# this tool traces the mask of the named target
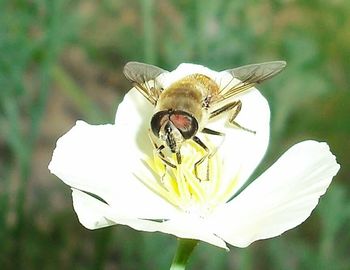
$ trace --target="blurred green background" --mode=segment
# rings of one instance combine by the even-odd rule
[[[327,141],[342,167],[329,189],[310,218],[300,226],[274,239],[256,242],[246,249],[231,248],[229,253],[204,243],[198,246],[190,260],[189,269],[350,269],[350,208],[349,187],[350,165],[350,93],[350,0],[310,1],[305,0],[219,1],[132,0],[124,1],[13,0],[0,2],[0,269],[168,269],[176,247],[176,237],[158,233],[141,233],[122,225],[90,232],[81,226],[72,208],[70,189],[48,171],[47,167],[57,138],[70,129],[78,118],[94,124],[113,122],[117,106],[130,86],[122,74],[122,67],[127,61],[134,60],[155,64],[172,71],[180,62],[195,62],[220,70],[251,63],[273,60],[286,60],[289,66],[283,73],[260,87],[270,103],[272,112],[270,148],[256,175],[266,169],[287,149],[296,142],[308,139]]]

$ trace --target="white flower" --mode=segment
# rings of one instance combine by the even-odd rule
[[[59,139],[49,167],[50,171],[72,188],[73,204],[80,221],[87,228],[94,229],[117,224],[127,225],[135,229],[145,231],[159,231],[175,235],[181,238],[198,239],[226,249],[226,243],[240,247],[245,247],[257,240],[277,236],[301,223],[309,216],[328,187],[340,167],[331,153],[327,144],[314,141],[304,141],[292,147],[264,173],[238,195],[237,192],[247,180],[264,156],[269,141],[269,121],[270,113],[268,103],[256,88],[239,97],[243,104],[242,110],[236,119],[238,123],[257,132],[254,134],[228,126],[225,116],[207,126],[226,134],[225,140],[210,162],[210,180],[200,182],[193,174],[193,165],[202,154],[200,149],[190,142],[182,147],[183,164],[176,169],[169,169],[164,173],[164,167],[159,158],[153,155],[153,148],[148,136],[149,121],[153,113],[153,108],[137,90],[133,89],[125,96],[117,111],[115,124],[99,125],[91,125],[79,120],[72,129]],[[204,73],[223,85],[233,79],[225,72],[215,72],[201,66],[189,64],[182,64],[175,71],[161,75],[160,82],[165,87],[174,81],[188,74],[197,72]],[[208,145],[215,145],[215,138],[201,136]],[[200,173],[206,172],[206,166],[201,166]]]

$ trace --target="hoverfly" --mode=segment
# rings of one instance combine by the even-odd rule
[[[198,132],[214,135],[225,136],[224,133],[206,128],[206,124],[212,119],[226,112],[230,112],[229,121],[232,125],[249,132],[256,133],[246,128],[235,122],[235,118],[239,113],[242,106],[242,101],[233,98],[237,95],[250,89],[256,85],[278,74],[286,66],[286,62],[282,61],[274,61],[248,65],[226,70],[226,71],[239,81],[232,86],[221,87],[211,78],[203,74],[196,73],[188,75],[177,81],[165,88],[156,81],[158,76],[168,71],[152,65],[136,62],[128,62],[124,68],[124,73],[127,79],[131,81],[133,85],[154,107],[154,113],[150,121],[150,125],[149,134],[155,149],[160,159],[167,165],[176,169],[176,166],[164,155],[163,150],[167,149],[176,155],[176,162],[181,165],[181,155],[180,150],[183,143],[189,140],[193,141],[206,151],[203,157],[195,163],[194,168],[195,175],[199,179],[197,172],[197,168],[205,159],[213,156],[215,152],[210,150],[197,135]],[[162,142],[159,146],[151,136],[158,138]]]

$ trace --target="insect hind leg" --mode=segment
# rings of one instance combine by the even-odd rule
[[[232,125],[236,126],[238,128],[251,133],[256,134],[256,131],[249,129],[241,125],[235,121],[235,119],[241,110],[242,106],[242,102],[239,100],[238,99],[237,104],[233,109],[233,111],[230,117],[229,118],[229,123]]]
[[[231,112],[231,114],[229,117],[229,123],[234,126],[238,128],[251,133],[256,134],[256,131],[252,130],[241,125],[235,121],[235,119],[241,110],[242,106],[242,102],[239,100],[238,100],[227,104],[216,110],[211,113],[209,118],[211,119],[216,117],[226,112]]]

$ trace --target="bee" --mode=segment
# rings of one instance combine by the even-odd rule
[[[249,90],[256,85],[274,76],[283,70],[286,65],[286,61],[274,61],[248,65],[226,70],[233,78],[239,81],[232,86],[219,87],[221,86],[211,78],[203,74],[197,73],[188,75],[174,82],[165,88],[157,82],[157,77],[168,71],[153,65],[136,62],[128,62],[125,66],[123,71],[126,77],[133,85],[154,107],[154,113],[150,121],[150,126],[149,133],[155,150],[162,161],[167,165],[176,169],[176,165],[163,153],[163,150],[169,150],[176,155],[176,163],[181,164],[182,160],[180,151],[181,147],[186,141],[191,140],[203,148],[205,153],[202,158],[195,163],[194,168],[195,175],[199,180],[198,171],[198,167],[205,159],[210,158],[214,155],[216,151],[211,151],[197,135],[198,132],[225,137],[224,133],[207,128],[206,123],[228,111],[229,115],[229,123],[247,132],[256,133],[234,121],[242,107],[242,102],[235,97],[239,94]],[[159,140],[161,144],[156,143],[153,136]]]

